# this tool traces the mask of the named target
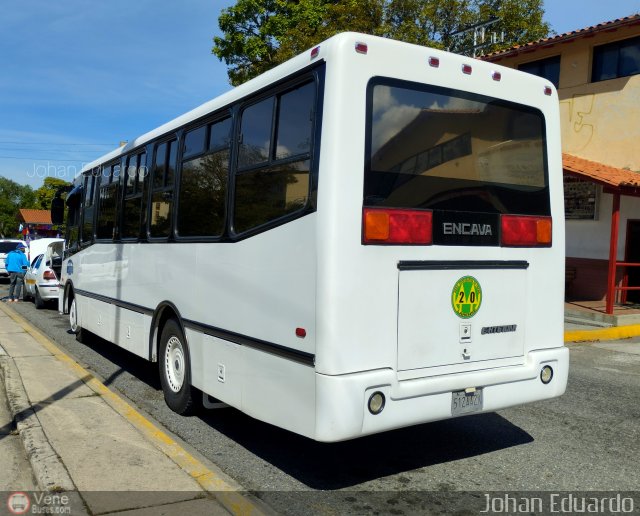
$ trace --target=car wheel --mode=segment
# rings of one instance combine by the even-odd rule
[[[34,301],[36,309],[40,309],[44,308],[45,304],[44,300],[41,297],[37,288],[36,286],[35,291]]]
[[[189,352],[184,334],[176,320],[170,318],[165,325],[161,334],[159,360],[160,379],[166,403],[175,412],[182,415],[192,415],[197,409],[197,390],[191,386],[190,361]]]
[[[79,326],[78,321],[78,312],[77,305],[75,297],[72,300],[69,310],[69,318],[70,328],[71,332],[75,334],[77,341],[81,343],[85,340],[85,331]]]

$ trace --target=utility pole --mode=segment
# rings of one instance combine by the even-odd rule
[[[463,39],[468,33],[473,33],[473,41],[472,45],[462,48],[458,53],[476,58],[477,50],[500,42],[500,43],[504,42],[505,35],[503,30],[498,34],[495,32],[490,32],[488,35],[487,28],[493,25],[500,20],[497,18],[493,18],[486,21],[480,22],[461,30],[451,34],[451,38],[458,38]]]

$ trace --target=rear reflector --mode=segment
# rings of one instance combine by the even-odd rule
[[[311,59],[315,59],[319,54],[320,50],[320,46],[317,46],[311,50],[311,55],[310,53]]]
[[[363,208],[363,244],[403,244],[426,245],[432,244],[432,212],[419,210]]]
[[[523,247],[550,246],[552,242],[552,221],[551,217],[526,216],[512,215],[501,215],[501,242],[502,246]]]

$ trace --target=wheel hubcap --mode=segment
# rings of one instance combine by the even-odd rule
[[[169,386],[172,391],[177,393],[181,390],[184,381],[185,361],[184,351],[181,342],[176,336],[172,336],[167,343],[165,355],[165,375]]]
[[[69,312],[70,326],[71,330],[74,332],[78,331],[77,330],[77,322],[76,305],[75,298],[72,302]]]

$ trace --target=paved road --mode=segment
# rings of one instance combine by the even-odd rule
[[[183,418],[172,413],[164,404],[155,366],[95,337],[84,346],[67,333],[67,322],[53,307],[36,311],[31,303],[15,303],[13,307],[110,386],[127,396],[134,404],[250,490],[254,491],[280,514],[322,513],[327,514],[417,514],[429,510],[450,514],[452,505],[439,506],[433,495],[439,493],[452,503],[460,499],[459,491],[473,491],[476,499],[484,499],[483,492],[492,490],[621,491],[640,490],[640,339],[599,344],[571,345],[571,366],[568,390],[562,398],[488,414],[422,425],[338,444],[321,444],[254,420],[233,409],[213,410],[199,417]],[[6,285],[0,283],[0,298],[6,291]]]

